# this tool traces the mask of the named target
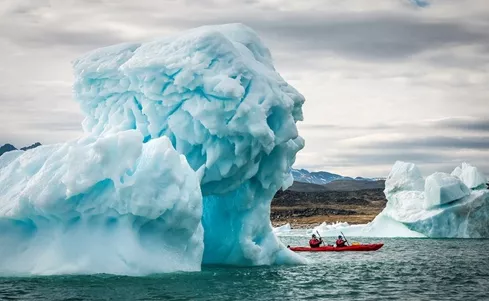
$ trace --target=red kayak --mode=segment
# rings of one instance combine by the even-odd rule
[[[379,249],[384,245],[380,243],[378,244],[364,244],[354,245],[342,247],[327,246],[323,246],[315,248],[305,247],[289,247],[290,250],[297,252],[333,252],[356,251],[375,251]]]

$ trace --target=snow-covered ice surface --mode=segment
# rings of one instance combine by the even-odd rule
[[[425,237],[448,238],[489,238],[489,191],[485,185],[487,179],[477,168],[465,163],[455,169],[451,174],[435,173],[424,179],[419,170],[414,164],[397,161],[393,167],[386,181],[384,192],[388,201],[385,209],[371,222],[365,225],[351,225],[343,224],[331,225],[323,224],[314,229],[320,231],[321,235],[337,235],[339,231],[344,231],[345,235],[354,236],[377,237]]]
[[[44,146],[25,152],[13,152],[0,158],[0,273],[54,274],[73,273],[107,273],[139,275],[158,272],[199,270],[202,263],[249,265],[302,262],[302,258],[290,251],[275,237],[269,218],[271,199],[278,189],[293,184],[289,171],[297,153],[305,145],[294,124],[302,118],[303,96],[284,81],[274,69],[270,53],[252,30],[238,23],[197,28],[178,35],[142,44],[135,43],[112,46],[90,52],[74,62],[75,77],[74,92],[85,116],[83,137],[66,143]]]

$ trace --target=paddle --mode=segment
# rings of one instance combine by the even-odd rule
[[[323,245],[324,244],[326,243],[322,240],[322,239],[321,235],[319,233],[317,229],[316,232],[318,235]]]
[[[345,241],[345,243],[352,245],[348,242],[348,241],[346,237],[343,233],[343,232],[340,231],[341,235],[342,234]]]

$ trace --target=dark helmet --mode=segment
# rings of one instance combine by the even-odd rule
[[[342,239],[342,236],[340,235],[339,234],[338,239]]]
[[[314,234],[312,234],[312,238],[316,238],[316,235]]]

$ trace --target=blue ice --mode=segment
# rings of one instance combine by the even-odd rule
[[[304,147],[304,141],[298,134],[296,122],[301,120],[304,97],[285,81],[273,67],[271,55],[254,31],[241,24],[202,27],[151,42],[117,45],[91,51],[74,62],[74,96],[85,116],[82,137],[60,144],[44,146],[25,152],[16,152],[0,157],[0,274],[41,274],[106,273],[137,275],[163,272],[199,270],[202,264],[260,265],[303,262],[301,258],[288,250],[273,233],[269,217],[271,199],[277,190],[293,183],[289,172],[297,152]]]

